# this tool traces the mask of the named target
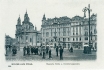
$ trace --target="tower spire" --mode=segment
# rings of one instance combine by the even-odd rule
[[[43,20],[46,20],[45,13],[43,16]]]
[[[26,15],[27,13],[27,8],[26,10]]]
[[[21,23],[20,14],[19,17],[17,21],[17,25],[21,25]]]

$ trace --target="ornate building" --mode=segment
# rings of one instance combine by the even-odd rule
[[[81,17],[79,16],[75,16],[72,18],[70,18],[66,16],[58,18],[57,17],[50,19],[51,18],[46,19],[45,15],[43,15],[42,24],[41,26],[42,30],[41,28],[42,33],[41,31],[42,35],[42,44],[45,45],[50,45],[50,44],[54,46],[56,46],[60,45],[64,47],[75,47],[77,48],[85,46],[83,45],[89,42],[89,31],[88,33],[89,29],[88,18]],[[96,14],[92,14],[94,15],[91,15],[90,25],[91,29],[90,27],[91,31],[90,29],[91,42],[93,47],[97,47],[97,35],[96,26],[97,18],[96,20],[97,15]]]
[[[16,45],[22,47],[30,45],[33,46],[37,46],[37,44],[39,44],[41,40],[41,32],[36,30],[38,29],[37,28],[36,25],[34,30],[34,25],[30,22],[30,18],[28,17],[27,10],[24,16],[24,20],[21,25],[21,22],[20,15],[17,21],[16,30],[16,35],[15,33],[16,40],[16,42],[17,40]]]

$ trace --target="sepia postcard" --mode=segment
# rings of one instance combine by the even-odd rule
[[[104,50],[103,44],[104,38],[103,17],[103,13],[104,1],[102,0],[96,1],[98,0],[20,0],[22,1],[16,0],[0,0],[0,10],[1,8],[0,15],[0,29],[1,34],[0,39],[1,37],[0,54],[1,52],[0,59],[0,64],[1,62],[0,70],[19,70],[17,69],[24,70],[34,70],[32,69],[41,70],[56,70],[56,69],[60,70],[89,69],[103,69],[104,67],[104,56],[103,48]]]

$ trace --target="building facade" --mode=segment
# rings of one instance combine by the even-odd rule
[[[45,15],[43,15],[41,28],[42,38],[42,44],[45,45],[49,45],[56,46],[60,45],[64,47],[71,47],[80,48],[82,47],[83,49],[84,44],[89,43],[89,25],[88,21],[89,22],[88,18],[81,17],[79,16],[75,16],[71,18],[70,18],[66,16],[57,18],[57,17],[50,19],[51,18],[46,19]],[[90,36],[91,40],[90,38],[92,45],[92,46],[96,48],[97,46],[97,29],[96,31],[97,17],[96,19],[97,15],[96,14],[92,14],[94,15],[91,15],[90,26],[90,32],[91,30],[90,34],[91,38]]]
[[[20,15],[17,21],[16,30],[16,35],[15,33],[16,40],[16,42],[17,40],[16,45],[22,47],[27,46],[31,46],[29,45],[33,46],[37,46],[37,44],[39,44],[41,40],[41,32],[39,31],[37,31],[37,27],[35,26],[34,28],[34,25],[30,22],[30,18],[28,17],[27,10],[24,16],[24,20],[21,25],[21,22]]]
[[[16,42],[16,39],[9,36],[10,35],[5,35],[5,47],[8,48],[12,48],[10,47],[15,46]]]

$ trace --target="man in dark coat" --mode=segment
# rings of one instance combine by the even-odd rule
[[[36,55],[38,55],[38,47],[36,47]]]
[[[27,48],[27,54],[30,55],[30,49],[28,45]]]
[[[56,48],[56,56],[58,56],[58,45]]]
[[[17,55],[17,50],[15,46],[14,46],[12,50],[13,57],[16,53]]]
[[[51,53],[51,47],[49,50],[49,59],[52,58]]]
[[[35,47],[33,47],[33,54],[35,54]]]
[[[25,57],[26,53],[26,47],[24,47],[23,50],[23,54]]]
[[[60,60],[63,60],[63,48],[61,46],[60,51]]]
[[[48,46],[46,46],[46,54],[48,54]]]
[[[33,47],[31,45],[31,54],[33,54]]]
[[[70,51],[71,52],[73,52],[73,48],[71,46]]]
[[[45,54],[46,50],[44,45],[43,50],[43,57],[41,58],[45,59]]]
[[[36,47],[34,47],[34,52],[36,56]]]

